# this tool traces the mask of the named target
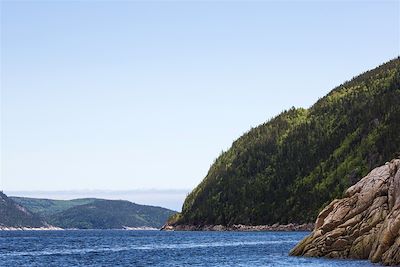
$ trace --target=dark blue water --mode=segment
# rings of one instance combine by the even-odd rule
[[[7,266],[311,266],[374,266],[367,261],[335,260],[295,257],[289,257],[287,252],[308,233],[302,232],[172,232],[150,231],[98,230],[70,231],[0,231],[0,266]]]

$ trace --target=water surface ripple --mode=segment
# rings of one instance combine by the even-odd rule
[[[172,232],[150,231],[102,230],[73,230],[69,231],[0,231],[0,261],[2,266],[325,266],[352,266],[356,267],[375,266],[367,261],[322,259],[315,258],[289,257],[288,252],[299,241],[309,233],[305,232]]]

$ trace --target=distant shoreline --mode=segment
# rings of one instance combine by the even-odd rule
[[[165,225],[160,229],[163,231],[241,231],[246,232],[246,231],[250,232],[261,231],[312,231],[314,228],[314,223],[310,223],[300,224],[291,223],[289,224],[258,225],[254,226],[250,225],[243,225],[241,224],[229,226],[219,225]]]
[[[0,231],[64,231],[85,230],[114,230],[135,231],[156,231],[160,230],[159,228],[147,227],[127,227],[111,229],[88,229],[68,228],[63,228],[51,226],[52,227],[10,227],[0,226]]]
[[[278,224],[270,225],[258,225],[254,226],[248,225],[241,225],[241,224],[229,226],[217,225],[173,225],[165,225],[161,228],[145,227],[127,227],[111,229],[87,229],[67,228],[53,227],[55,226],[45,227],[11,227],[1,226],[0,231],[57,231],[92,230],[114,230],[137,231],[159,231],[157,230],[166,231],[239,231],[246,232],[269,231],[312,231],[314,228],[314,223],[300,224],[295,224],[291,223],[282,225]]]
[[[0,226],[0,231],[37,231],[60,230],[65,230],[65,229],[58,227],[53,226],[43,227],[16,227]]]

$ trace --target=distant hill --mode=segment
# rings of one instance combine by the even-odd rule
[[[48,227],[49,225],[39,216],[35,214],[28,210],[24,207],[15,202],[4,194],[5,193],[0,192],[0,228],[9,227],[18,228],[22,227],[31,228]]]
[[[267,122],[252,129],[234,142],[229,150],[221,154],[212,165],[203,181],[188,195],[183,205],[182,214],[171,217],[169,224],[174,225],[228,225],[237,224],[258,225],[280,223],[299,223],[312,222],[322,207],[334,199],[341,197],[345,189],[356,182],[374,168],[400,155],[400,59],[396,58],[372,70],[368,71],[337,87],[308,109],[294,108],[284,112]]]
[[[97,199],[93,198],[88,198],[68,200],[63,200],[43,199],[23,197],[18,197],[10,196],[9,198],[21,205],[28,208],[32,212],[44,218],[47,218],[55,214],[66,210],[73,207],[80,205],[88,204],[93,202]]]
[[[61,200],[41,199],[18,197],[11,197],[14,201],[26,207],[40,216],[52,225],[63,228],[94,229],[121,229],[125,227],[150,227],[159,228],[167,221],[168,217],[176,213],[175,211],[159,207],[149,206],[136,204],[128,201],[118,200],[108,200],[91,198],[68,200]]]

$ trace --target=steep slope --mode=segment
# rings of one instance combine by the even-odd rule
[[[347,190],[343,199],[337,199],[331,202],[318,216],[314,231],[302,241],[291,251],[291,255],[342,258],[348,258],[369,259],[374,262],[381,262],[387,265],[400,265],[400,159],[396,159],[372,171],[355,185]]]
[[[15,201],[23,205],[44,218],[53,225],[63,228],[94,229],[121,229],[125,227],[149,227],[160,228],[172,214],[177,212],[165,208],[135,204],[128,201],[116,200],[110,200],[90,198],[69,200],[61,200],[41,199],[17,197],[12,197]]]
[[[284,112],[266,123],[252,129],[233,143],[231,148],[217,158],[204,179],[186,198],[181,214],[170,218],[169,225],[185,224],[196,225],[218,224],[225,225],[241,224],[256,225],[279,223],[303,223],[313,221],[319,210],[333,199],[341,196],[346,187],[355,183],[371,169],[398,155],[400,148],[400,62],[398,57],[341,85],[340,85],[308,109],[292,109]]]
[[[49,227],[49,225],[42,219],[28,210],[24,207],[16,203],[11,199],[7,197],[4,193],[0,192],[0,228],[32,228]]]

